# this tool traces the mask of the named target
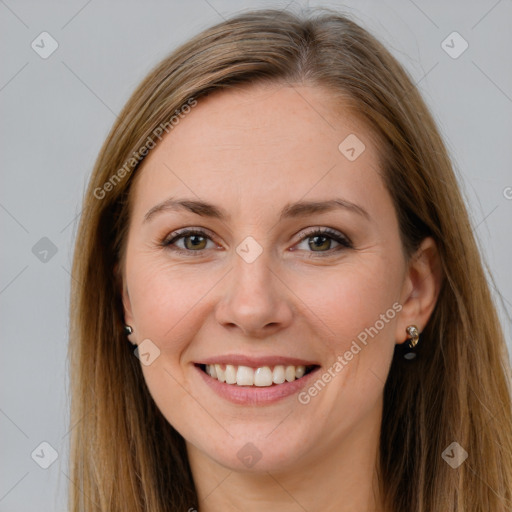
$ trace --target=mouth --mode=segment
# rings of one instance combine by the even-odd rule
[[[264,366],[254,367],[241,365],[227,364],[219,364],[196,364],[194,365],[212,379],[222,383],[228,384],[241,387],[259,387],[259,388],[280,386],[302,378],[316,370],[320,366],[315,364],[309,365],[287,365],[283,364],[271,366]]]

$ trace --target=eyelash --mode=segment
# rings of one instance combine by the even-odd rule
[[[305,233],[298,243],[300,243],[314,236],[322,236],[335,241],[341,245],[336,248],[325,251],[311,251],[310,257],[317,257],[315,253],[319,253],[323,258],[323,255],[330,256],[335,252],[339,252],[340,250],[353,248],[353,244],[347,237],[336,231],[330,228],[315,228]],[[195,251],[191,250],[177,248],[172,246],[176,241],[189,236],[196,235],[204,237],[213,242],[210,236],[207,232],[200,229],[185,229],[178,232],[174,232],[163,240],[160,245],[165,248],[169,249],[179,254],[184,254],[187,256],[200,256],[204,253],[205,249]]]

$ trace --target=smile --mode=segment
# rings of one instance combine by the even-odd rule
[[[282,365],[253,367],[241,365],[225,364],[203,364],[198,366],[208,375],[215,380],[224,383],[239,386],[264,387],[275,386],[300,379],[312,371],[317,365]]]

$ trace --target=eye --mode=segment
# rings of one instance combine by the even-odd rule
[[[350,240],[345,236],[339,232],[329,228],[316,228],[307,233],[301,240],[297,247],[300,248],[300,245],[306,243],[311,252],[330,253],[337,252],[345,248],[352,248],[353,246]],[[338,245],[333,250],[332,246],[333,241]]]
[[[186,229],[177,233],[173,233],[161,243],[162,246],[180,253],[185,253],[189,254],[194,253],[200,253],[205,249],[213,247],[207,247],[208,241],[215,246],[208,233],[199,229]],[[183,242],[182,246],[176,244]]]

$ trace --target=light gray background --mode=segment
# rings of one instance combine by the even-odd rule
[[[192,0],[185,2],[80,0],[65,2],[0,0],[1,59],[0,100],[2,165],[0,198],[1,248],[0,299],[1,317],[0,430],[0,512],[64,511],[66,506],[68,435],[67,320],[72,246],[83,191],[97,154],[115,118],[136,85],[159,60],[195,33],[243,9],[268,6],[297,9],[307,3],[221,0]],[[510,312],[512,308],[512,275],[510,271],[512,202],[512,152],[512,69],[510,55],[512,44],[512,4],[511,0],[451,1],[378,0],[342,2],[309,2],[346,11],[384,42],[413,75],[436,118],[458,170],[477,237],[503,300],[498,308],[510,341]],[[58,451],[58,460],[45,471],[32,460],[31,452],[44,440]],[[440,44],[453,31],[458,31],[470,46],[457,60],[450,57]],[[45,30],[60,44],[50,58],[42,59],[30,45]],[[49,237],[59,252],[42,263],[31,250],[42,237]]]

